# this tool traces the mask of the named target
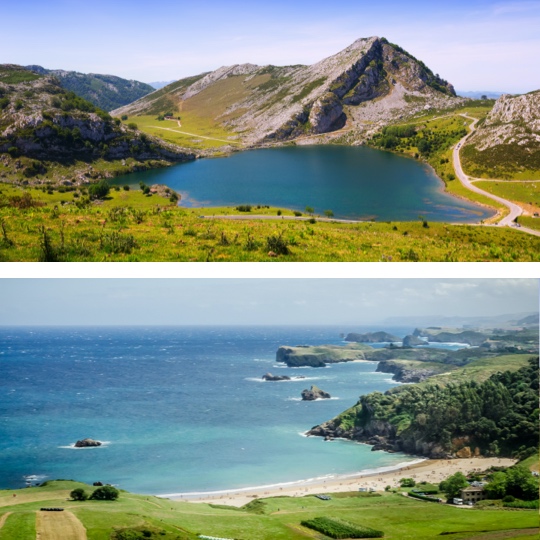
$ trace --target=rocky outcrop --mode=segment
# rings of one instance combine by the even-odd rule
[[[99,441],[88,438],[85,439],[77,441],[74,446],[77,448],[93,447],[97,447],[102,445],[103,444]]]
[[[409,348],[417,346],[425,345],[426,343],[425,341],[413,335],[408,335],[403,338],[403,341],[402,346],[405,348]]]
[[[91,163],[100,159],[113,160],[137,159],[142,165],[149,162],[158,162],[162,166],[175,162],[187,161],[197,158],[195,153],[140,132],[133,126],[125,126],[105,112],[79,97],[67,92],[59,85],[58,80],[50,76],[40,77],[17,66],[0,66],[0,98],[4,101],[0,110],[0,152],[9,152],[13,158],[23,157],[46,162],[60,162],[64,165],[78,162]],[[28,75],[36,78],[13,84],[4,83],[2,75],[16,72],[20,78]],[[29,171],[28,177],[39,175],[43,168],[37,161]]]
[[[266,373],[266,374],[262,376],[262,379],[266,381],[288,381],[292,379],[288,376],[284,375],[277,375],[275,376],[270,373]]]
[[[311,110],[309,121],[315,134],[324,133],[342,128],[345,123],[346,118],[343,112],[343,105],[337,96],[331,92],[327,92],[316,101]]]
[[[501,178],[513,178],[517,173],[538,170],[540,166],[540,89],[527,94],[516,96],[504,95],[499,98],[485,120],[479,123],[475,132],[468,140],[461,153],[463,165],[466,173],[476,177]],[[520,179],[533,179],[537,178],[534,173],[526,177]]]
[[[358,333],[350,333],[346,335],[345,341],[353,342],[368,343],[396,342],[401,342],[401,338],[399,337],[383,331],[377,332],[370,332],[362,334]]]
[[[404,383],[416,383],[421,382],[430,377],[441,372],[441,369],[436,369],[422,366],[420,361],[411,365],[411,363],[400,362],[399,360],[381,360],[378,365],[376,370],[377,372],[390,373],[395,374],[392,378],[393,380]]]
[[[314,385],[312,385],[310,389],[305,389],[302,391],[301,396],[303,401],[313,401],[319,399],[330,399],[331,395]]]

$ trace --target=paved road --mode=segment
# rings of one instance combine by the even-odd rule
[[[497,226],[509,226],[516,229],[536,236],[540,236],[540,231],[535,230],[519,226],[515,223],[516,218],[522,215],[523,210],[519,205],[483,190],[473,184],[467,175],[463,171],[460,159],[460,150],[468,138],[474,133],[476,124],[479,120],[462,113],[462,116],[473,121],[470,126],[471,131],[457,143],[453,150],[453,165],[460,182],[468,189],[479,194],[483,195],[504,205],[509,209],[509,213],[498,222]]]

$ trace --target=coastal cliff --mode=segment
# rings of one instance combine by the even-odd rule
[[[509,371],[496,373],[483,382],[468,381],[446,385],[434,384],[411,385],[391,390],[385,393],[376,392],[362,396],[356,404],[333,419],[312,428],[307,435],[320,436],[326,439],[345,438],[373,445],[373,450],[399,451],[434,458],[467,457],[474,455],[492,455],[509,456],[529,451],[538,446],[539,419],[533,412],[537,407],[538,383],[538,357],[529,359],[527,366],[513,372]]]
[[[366,352],[372,350],[371,347],[353,344],[344,347],[335,345],[311,346],[306,345],[293,347],[285,346],[280,346],[276,353],[276,361],[284,363],[289,367],[324,367],[328,364],[361,360],[366,360]]]

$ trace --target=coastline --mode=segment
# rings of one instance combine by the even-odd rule
[[[361,488],[383,491],[385,487],[389,485],[393,488],[399,487],[399,479],[405,477],[412,477],[417,483],[424,481],[437,484],[447,477],[459,471],[465,474],[475,469],[484,470],[493,466],[503,466],[507,467],[512,465],[517,461],[507,458],[487,458],[477,457],[473,458],[446,460],[433,460],[425,458],[419,458],[414,461],[401,463],[396,466],[362,471],[344,475],[333,475],[272,485],[206,492],[192,492],[157,495],[158,497],[185,502],[219,504],[240,507],[258,498],[265,498],[281,496],[294,497],[300,497],[322,493],[326,494],[356,491]]]

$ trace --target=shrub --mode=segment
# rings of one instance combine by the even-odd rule
[[[110,185],[106,180],[102,180],[97,183],[89,186],[88,191],[91,199],[104,199],[108,195],[110,191]]]
[[[81,488],[78,488],[71,491],[70,496],[73,500],[79,501],[83,501],[87,500],[88,496],[85,491],[85,490]]]
[[[300,524],[335,539],[354,538],[380,538],[384,536],[383,532],[368,527],[356,525],[340,519],[323,517],[318,517],[313,519],[302,521]]]
[[[245,205],[240,205],[235,208],[237,211],[244,212],[251,212],[252,208],[252,206],[247,204]]]
[[[119,496],[119,492],[115,487],[106,485],[98,488],[94,491],[90,497],[91,500],[116,500]]]
[[[277,215],[280,216],[282,215],[282,211],[281,210],[277,210]]]
[[[124,121],[126,121],[128,119],[128,115],[125,114],[121,116],[121,120]]]
[[[267,238],[267,247],[268,251],[272,251],[278,255],[288,255],[290,252],[287,241],[284,240],[281,235],[277,236],[272,235]]]
[[[503,498],[503,507],[512,508],[535,509],[539,509],[539,500],[526,501],[520,500],[515,500],[511,502],[504,502]]]
[[[127,124],[127,127],[132,130],[136,130],[138,127],[136,123],[132,122],[131,122]]]
[[[114,231],[107,234],[102,237],[102,246],[105,251],[117,254],[119,253],[130,254],[132,250],[138,247],[134,237],[131,235],[124,235]]]
[[[125,191],[129,191],[130,190],[130,186],[128,185],[124,185],[123,188]]]
[[[303,215],[302,212],[298,211],[294,211],[294,215],[297,217],[299,217]]]
[[[401,478],[399,481],[401,487],[414,487],[416,484],[415,480],[411,478]]]

